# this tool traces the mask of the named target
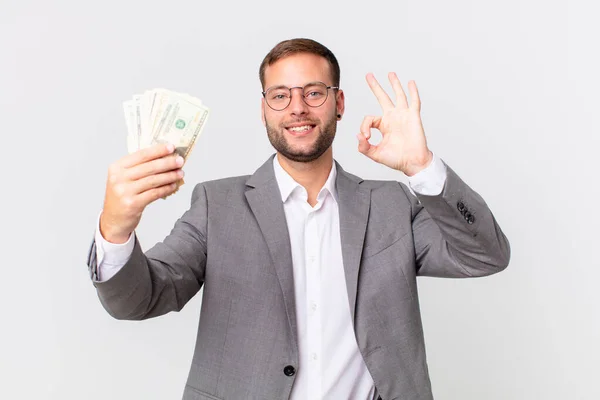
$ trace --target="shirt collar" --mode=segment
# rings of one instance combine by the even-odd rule
[[[282,201],[285,203],[296,188],[303,187],[291,177],[283,168],[279,162],[276,154],[273,159],[273,165],[276,179],[281,195]],[[319,201],[324,198],[328,191],[337,204],[338,200],[335,184],[337,174],[336,163],[332,161],[332,167],[328,177],[323,187],[320,191],[317,197]]]

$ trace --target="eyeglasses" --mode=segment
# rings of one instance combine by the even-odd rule
[[[302,89],[303,94],[302,99],[309,107],[318,107],[324,104],[328,97],[328,93],[329,89],[337,90],[340,87],[328,86],[322,82],[311,82],[302,87],[300,86],[289,88],[285,86],[274,86],[262,92],[262,94],[268,106],[275,111],[281,111],[288,107],[291,102],[292,93],[292,89]]]

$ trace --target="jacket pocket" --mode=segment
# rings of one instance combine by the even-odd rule
[[[199,390],[187,384],[186,384],[183,397],[183,400],[224,400]]]
[[[377,254],[387,249],[395,244],[399,241],[403,239],[409,232],[407,232],[402,235],[397,237],[390,236],[377,241],[377,242],[366,246],[363,250],[362,259],[364,260]]]

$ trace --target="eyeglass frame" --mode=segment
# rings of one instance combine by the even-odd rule
[[[321,107],[328,99],[328,94],[330,89],[337,90],[341,89],[337,86],[329,86],[325,83],[320,81],[316,81],[307,83],[303,86],[287,87],[284,85],[280,85],[272,86],[261,92],[266,103],[272,110],[277,111],[282,111],[286,109],[291,104],[292,96],[292,89],[302,89],[303,94],[302,99],[305,104],[310,107],[315,108]],[[306,99],[304,95],[304,91],[305,87],[311,85],[315,84],[321,84],[325,86],[326,90],[326,95],[325,100],[321,104],[317,106],[313,106],[307,103]],[[271,106],[266,98],[266,93],[270,90],[277,88],[287,88],[290,94],[289,101],[285,107],[281,109],[276,109]]]

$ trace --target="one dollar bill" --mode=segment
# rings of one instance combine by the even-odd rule
[[[133,95],[131,99],[124,102],[123,107],[127,129],[127,148],[129,153],[160,143],[169,143],[175,146],[175,153],[187,160],[199,136],[201,135],[210,113],[209,108],[203,105],[201,100],[183,93],[179,93],[165,89],[153,89],[140,94]],[[183,179],[177,185],[183,184]]]

